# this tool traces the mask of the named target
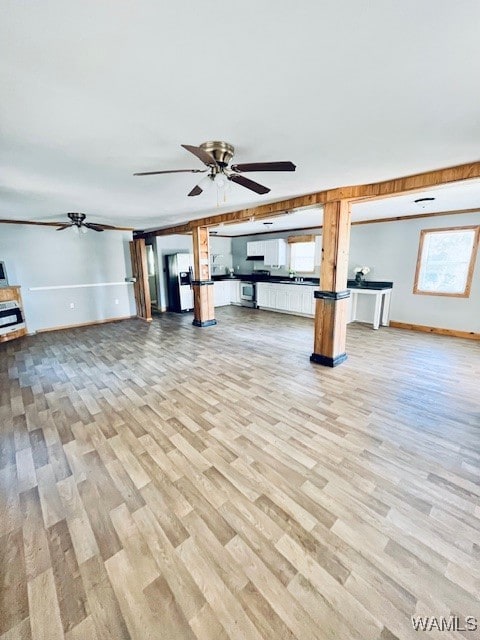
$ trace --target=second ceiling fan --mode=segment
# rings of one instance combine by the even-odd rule
[[[249,163],[228,165],[234,154],[234,148],[231,144],[221,141],[209,141],[198,146],[186,145],[180,145],[201,160],[207,168],[203,169],[185,169],[154,171],[135,173],[135,176],[153,175],[185,172],[190,173],[208,173],[187,195],[189,196],[199,196],[210,184],[217,183],[225,179],[240,185],[258,194],[266,194],[271,190],[241,174],[248,172],[254,172],[295,171],[296,167],[291,161]]]

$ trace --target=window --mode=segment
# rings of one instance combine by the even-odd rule
[[[307,273],[314,272],[315,268],[315,241],[310,241],[308,242],[295,242],[290,245],[290,269],[297,272]]]
[[[420,294],[465,297],[469,296],[479,238],[479,227],[460,227],[426,230],[421,231],[414,287],[414,293]]]

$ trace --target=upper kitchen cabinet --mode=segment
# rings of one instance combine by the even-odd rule
[[[267,266],[276,267],[285,266],[287,261],[286,259],[287,253],[287,244],[284,239],[275,239],[271,240],[265,241],[265,245],[264,264]]]
[[[265,255],[266,247],[265,248],[266,242],[264,241],[252,241],[247,243],[247,258],[254,259],[252,258],[263,259]]]
[[[265,266],[278,267],[286,265],[286,251],[287,245],[284,239],[274,239],[272,240],[247,242],[247,259],[253,260],[254,259],[263,260]]]

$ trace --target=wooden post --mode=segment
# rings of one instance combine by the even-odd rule
[[[200,327],[211,326],[217,324],[214,315],[214,291],[213,287],[214,283],[210,277],[209,227],[193,227],[194,279],[192,283],[194,294],[194,316],[193,325]]]
[[[314,349],[310,361],[327,366],[334,367],[346,360],[347,356],[345,351],[347,314],[349,292],[347,288],[348,262],[350,234],[350,202],[346,200],[340,200],[325,203],[324,208],[320,284],[321,290],[315,292],[316,303]]]
[[[152,322],[151,307],[151,302],[148,278],[148,270],[146,252],[145,239],[137,239],[129,242],[132,266],[132,273],[136,280],[134,284],[134,291],[136,306],[137,317],[148,322]]]

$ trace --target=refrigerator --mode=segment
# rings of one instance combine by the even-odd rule
[[[168,310],[179,313],[188,311],[192,309],[194,305],[193,298],[193,291],[191,285],[191,281],[193,277],[193,269],[192,271],[193,257],[191,254],[183,253],[165,255],[166,263],[167,291],[168,291]]]

